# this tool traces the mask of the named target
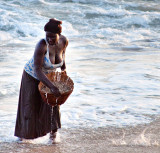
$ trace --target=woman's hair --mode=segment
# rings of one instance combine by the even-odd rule
[[[62,25],[61,27],[62,21],[57,20],[53,18],[54,19],[50,19],[48,23],[46,23],[46,25],[44,27],[44,31],[48,32],[57,33],[55,34],[60,34],[62,31]]]

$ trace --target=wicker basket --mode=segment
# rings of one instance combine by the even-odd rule
[[[62,92],[60,91],[61,92],[61,96],[57,98],[54,95],[54,93],[51,93],[48,87],[46,87],[41,81],[39,84],[38,88],[40,92],[41,96],[44,101],[45,102],[50,105],[52,106],[64,104],[65,102],[72,92],[74,87],[74,83],[73,83],[72,79],[65,74],[60,72],[52,72],[48,74],[47,75],[48,79],[54,83],[56,83],[58,85],[63,84],[66,88],[67,86],[67,90]]]

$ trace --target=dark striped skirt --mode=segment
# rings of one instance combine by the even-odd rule
[[[54,131],[59,128],[61,128],[60,115],[60,107],[58,106],[52,107],[44,102],[43,101],[40,95],[38,88],[39,80],[37,80],[24,71],[22,77],[20,90],[19,97],[19,102],[18,106],[16,123],[15,130],[15,136],[20,137],[18,138],[32,139],[37,138],[43,136],[52,131]]]

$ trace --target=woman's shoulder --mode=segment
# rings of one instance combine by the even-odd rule
[[[63,35],[60,36],[60,37],[64,44],[67,45],[68,45],[69,40],[67,39],[68,38]]]
[[[40,48],[46,47],[46,43],[45,39],[40,39],[37,44],[36,47],[42,47]]]
[[[41,39],[41,41],[40,39],[36,46],[36,50],[39,52],[45,52],[46,50],[46,44],[45,39]]]
[[[40,39],[38,43],[36,44],[39,45],[46,46],[46,42],[45,39]]]

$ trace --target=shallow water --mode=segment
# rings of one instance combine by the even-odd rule
[[[4,142],[0,143],[0,148],[1,148],[0,152],[10,153],[11,152],[28,152],[32,153],[37,152],[42,152],[53,153],[51,152],[60,153],[58,152],[65,153],[65,152],[70,153],[74,152],[77,153],[86,152],[90,153],[91,152],[95,153],[99,152],[104,153],[108,152],[112,153],[116,152],[127,153],[129,152],[134,153],[139,153],[143,152],[152,153],[160,153],[160,138],[159,134],[160,130],[159,126],[160,124],[160,119],[157,120],[149,124],[145,125],[141,125],[122,128],[114,127],[109,127],[101,128],[103,127],[95,128],[84,128],[69,129],[71,128],[66,129],[62,128],[59,132],[58,137],[58,141],[53,144],[47,137],[47,136],[40,138],[32,140],[17,141],[11,142]]]
[[[0,72],[0,142],[6,142],[15,141],[16,138],[13,136],[17,110],[19,89],[24,64],[32,57],[37,41],[45,36],[43,29],[44,24],[48,21],[49,18],[55,17],[63,21],[63,33],[69,40],[69,45],[67,49],[66,56],[67,71],[69,76],[73,79],[75,86],[72,94],[64,105],[61,106],[62,123],[62,127],[66,129],[70,128],[89,127],[105,127],[109,126],[122,127],[132,125],[132,126],[143,123],[149,123],[160,114],[160,96],[159,92],[160,86],[160,66],[159,62],[160,56],[160,29],[159,25],[160,21],[160,1],[156,0],[152,0],[148,1],[144,0],[102,0],[98,1],[94,0],[58,0],[54,1],[48,0],[34,0],[24,1],[14,0],[10,1],[6,0],[1,0],[0,5]]]

